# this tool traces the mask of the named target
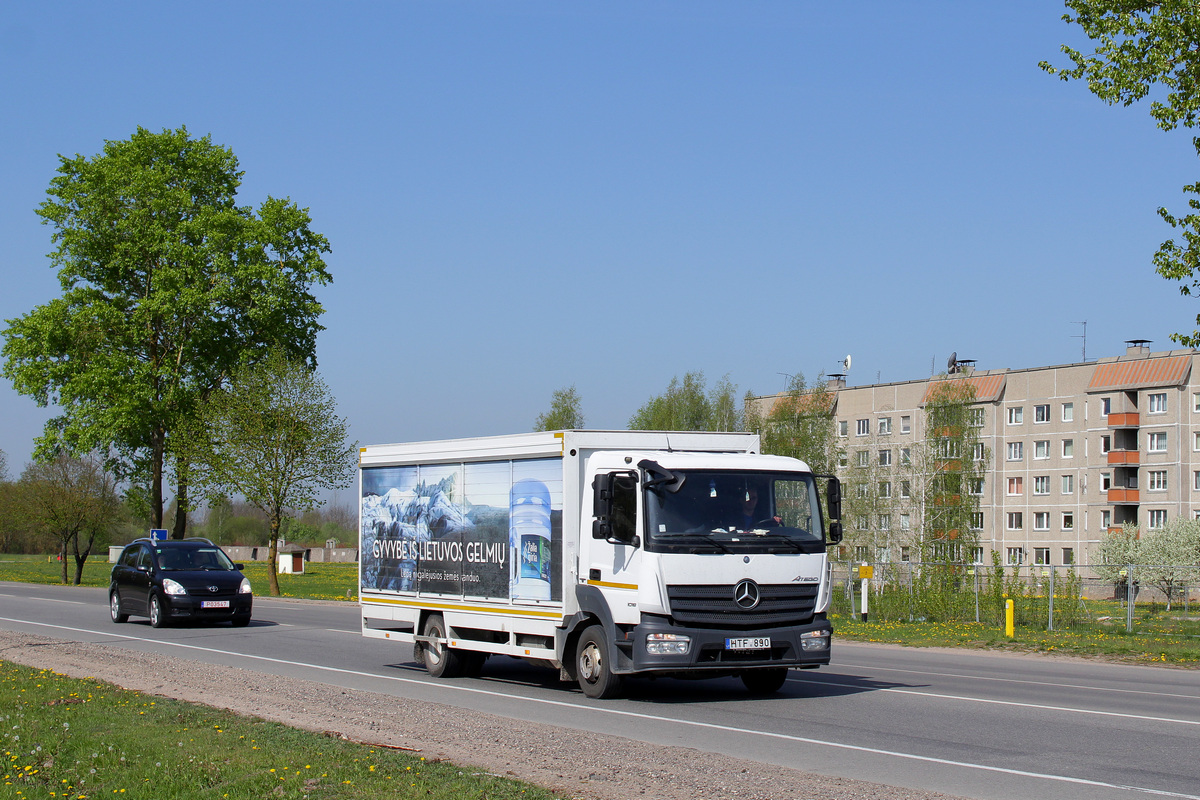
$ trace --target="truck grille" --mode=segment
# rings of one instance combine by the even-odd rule
[[[735,585],[673,585],[667,587],[672,616],[675,622],[702,627],[752,628],[794,625],[811,623],[819,587],[814,584],[759,585],[760,599],[758,605],[751,609],[743,609],[734,601]]]

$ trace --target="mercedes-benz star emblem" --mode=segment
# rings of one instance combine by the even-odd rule
[[[760,603],[760,593],[759,588],[753,580],[745,579],[735,585],[733,594],[733,598],[736,605],[745,610],[753,609]]]

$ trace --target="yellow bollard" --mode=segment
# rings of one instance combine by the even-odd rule
[[[1014,638],[1015,634],[1014,623],[1014,601],[1011,599],[1006,600],[1005,619],[1005,633],[1008,638]]]

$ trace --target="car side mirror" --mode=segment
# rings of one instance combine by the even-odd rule
[[[234,563],[234,568],[239,571],[243,571],[245,569],[245,565],[242,563]]]

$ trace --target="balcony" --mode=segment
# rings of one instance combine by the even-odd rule
[[[1139,503],[1139,489],[1118,488],[1114,487],[1108,490],[1107,495],[1107,499],[1109,503],[1118,504],[1135,504]]]
[[[1107,423],[1109,428],[1135,428],[1139,427],[1139,415],[1136,411],[1131,413],[1110,413],[1107,418]]]
[[[1107,464],[1118,466],[1125,465],[1132,465],[1137,466],[1140,462],[1140,453],[1136,450],[1110,450],[1107,455]]]

